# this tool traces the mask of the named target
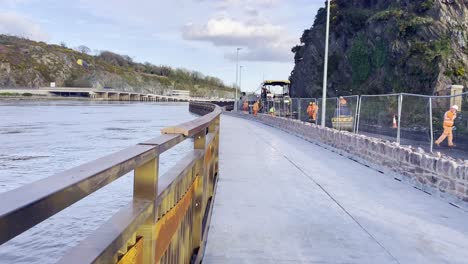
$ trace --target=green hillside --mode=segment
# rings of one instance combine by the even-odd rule
[[[131,57],[107,51],[102,51],[96,56],[89,55],[89,48],[81,46],[75,50],[62,45],[52,45],[11,36],[0,35],[0,87],[40,87],[49,86],[51,82],[55,82],[58,87],[87,87],[98,88],[111,87],[117,90],[161,94],[167,94],[174,89],[181,90],[190,90],[193,96],[215,96],[229,98],[234,93],[234,89],[225,85],[219,78],[205,76],[198,72],[184,69],[176,69],[166,66],[157,66],[150,63],[136,63]]]

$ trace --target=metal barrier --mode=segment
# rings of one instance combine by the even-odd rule
[[[197,119],[177,126],[162,129],[163,135],[83,165],[5,193],[0,194],[0,244],[4,243],[105,186],[129,172],[134,171],[134,189],[132,202],[119,211],[105,224],[65,255],[59,263],[182,263],[200,263],[203,255],[212,206],[212,199],[218,171],[220,108],[211,104],[190,102],[190,110],[198,114],[207,114]],[[159,155],[188,138],[193,138],[194,150],[187,155],[163,176],[159,178]]]
[[[332,98],[328,98],[326,99],[325,120],[325,126],[329,128],[333,128],[333,124],[332,119],[334,118],[336,109],[338,109],[338,98],[334,97]],[[317,124],[321,124],[322,118],[322,113],[323,109],[322,106],[323,98],[318,98],[317,102],[319,109],[317,119]]]
[[[431,116],[431,96],[425,96],[409,94],[401,94],[400,104],[401,103],[400,123],[398,127],[400,137],[398,143],[405,145],[411,145],[415,147],[420,147],[428,151],[432,151],[433,138]]]
[[[453,157],[468,160],[468,93],[457,94],[459,95],[430,97],[431,113],[432,137],[433,138],[431,146],[434,150],[445,153]],[[456,148],[448,150],[446,142],[442,143],[440,147],[432,147],[435,139],[436,141],[443,132],[443,122],[445,113],[447,112],[452,105],[459,105],[459,110],[455,122],[455,126],[453,132],[454,143],[456,144]]]
[[[357,129],[357,133],[366,135],[391,141],[398,141],[398,123],[400,119],[399,111],[400,107],[400,94],[390,94],[388,95],[361,95],[360,100],[358,114]]]
[[[309,116],[307,112],[310,103],[317,103],[316,99],[314,98],[292,98],[291,110],[292,114],[292,118],[306,122],[309,122],[310,117]]]
[[[468,153],[468,93],[464,93],[450,96],[429,96],[401,93],[402,94],[379,95],[361,95],[359,104],[357,132],[362,134],[416,147],[420,147],[429,152],[438,151],[453,157],[463,159],[467,159]],[[460,108],[455,121],[455,127],[453,131],[453,136],[457,147],[453,149],[443,146],[434,148],[434,142],[443,132],[443,124],[444,114],[449,110],[452,105],[458,105]]]
[[[351,96],[327,98],[325,127],[341,130],[345,130],[365,135],[416,147],[420,147],[429,152],[434,152],[434,142],[443,132],[443,117],[452,105],[457,104],[460,108],[455,121],[456,126],[453,131],[454,142],[457,146],[454,150],[443,146],[437,148],[436,150],[456,158],[466,159],[468,155],[468,92],[449,96],[428,96],[412,94],[400,93],[396,94]],[[322,99],[306,98],[291,98],[289,103],[280,98],[276,99],[263,101],[261,111],[268,114],[270,109],[274,109],[275,116],[297,119],[306,122],[311,122],[307,112],[309,103],[316,102],[318,109],[317,124],[321,124],[322,110]]]

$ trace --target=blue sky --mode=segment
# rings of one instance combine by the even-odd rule
[[[325,0],[165,0],[73,0],[0,0],[0,32],[22,36],[51,43],[65,42],[70,48],[85,44],[94,52],[101,50],[108,50],[128,55],[140,62],[150,62],[157,65],[166,65],[200,71],[204,74],[219,77],[228,85],[236,82],[235,52],[237,47],[241,47],[240,57],[243,68],[242,81],[242,90],[255,91],[263,79],[287,79],[294,65],[291,48],[298,43],[303,30],[311,26],[318,8],[324,5]]]

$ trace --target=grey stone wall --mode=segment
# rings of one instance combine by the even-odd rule
[[[403,146],[379,139],[328,128],[322,128],[318,126],[300,121],[260,114],[256,117],[247,114],[227,112],[227,114],[260,122],[273,127],[278,128],[336,152],[387,175],[391,176],[398,180],[409,183],[416,188],[429,194],[438,196],[459,207],[468,210],[468,162],[453,159],[424,152],[423,150]]]

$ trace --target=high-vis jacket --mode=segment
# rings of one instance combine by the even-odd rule
[[[451,111],[447,111],[444,116],[444,121],[443,126],[446,127],[453,127],[454,125],[454,121],[456,118],[456,113],[455,113]]]
[[[253,107],[253,111],[256,112],[260,111],[259,110],[259,103],[257,102],[255,103],[254,103]]]
[[[308,109],[307,107],[307,112],[310,118],[314,120],[318,119],[317,118],[318,106],[316,105],[309,105]]]

